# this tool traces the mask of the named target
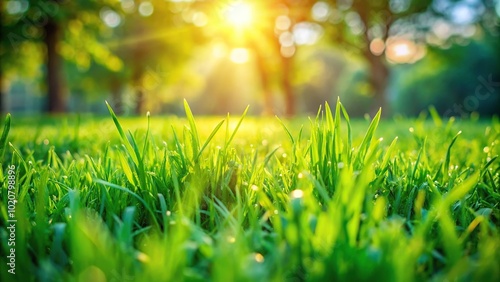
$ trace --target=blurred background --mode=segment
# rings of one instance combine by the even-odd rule
[[[0,53],[1,111],[25,114],[54,113],[106,113],[105,100],[121,115],[139,115],[149,111],[154,114],[183,114],[182,100],[187,99],[196,115],[240,114],[248,104],[252,114],[275,114],[291,116],[298,114],[315,114],[324,101],[334,103],[339,96],[352,116],[361,116],[383,107],[385,116],[398,115],[413,116],[433,105],[442,116],[469,116],[472,112],[487,116],[500,114],[500,0],[331,0],[256,0],[252,1],[196,0],[2,0]]]

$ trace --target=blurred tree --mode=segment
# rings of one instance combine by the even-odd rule
[[[332,44],[339,44],[351,52],[357,52],[366,62],[368,66],[369,80],[375,100],[373,111],[381,107],[388,109],[386,91],[389,83],[390,69],[387,60],[393,63],[413,63],[425,55],[425,45],[432,44],[442,46],[447,46],[452,35],[467,37],[467,33],[462,33],[458,30],[468,30],[481,27],[489,29],[495,29],[495,0],[464,1],[438,0],[385,0],[371,1],[349,0],[316,1],[312,9],[313,17],[324,26],[325,32],[331,40]]]
[[[309,18],[311,5],[315,1],[309,0],[271,0],[241,1],[227,0],[225,1],[202,1],[203,4],[192,5],[199,7],[203,6],[203,10],[208,11],[211,21],[205,29],[211,38],[218,38],[235,51],[241,51],[243,56],[251,56],[255,63],[254,65],[258,73],[264,99],[264,111],[269,114],[278,112],[273,93],[278,92],[283,94],[284,110],[285,115],[294,115],[296,111],[296,100],[293,83],[295,67],[293,58],[296,52],[298,43],[293,39],[293,33],[297,30],[296,26],[302,24],[302,30],[311,28],[303,24]],[[313,44],[308,41],[301,44]],[[233,53],[236,57],[239,53]]]
[[[1,24],[0,29],[0,104],[0,110],[4,109],[5,92],[10,88],[14,79],[20,74],[30,81],[39,81],[40,76],[42,75],[39,66],[39,61],[43,51],[40,44],[37,44],[31,41],[20,40],[20,32],[19,28],[14,27],[12,23],[13,19],[8,13],[20,12],[27,9],[27,3],[20,4],[19,6],[10,8],[2,3],[0,7],[0,20]],[[26,26],[22,31],[26,36],[37,37],[41,37],[41,30],[32,28]],[[29,56],[30,60],[24,59]]]
[[[193,56],[193,49],[198,45],[203,44],[204,37],[200,34],[200,28],[193,24],[196,11],[201,14],[201,11],[189,10],[192,3],[188,2],[176,1],[167,2],[162,0],[135,2],[130,0],[123,8],[126,15],[124,22],[118,29],[119,37],[112,45],[120,55],[125,63],[126,69],[130,70],[125,77],[129,80],[134,92],[135,114],[143,114],[146,109],[156,104],[164,93],[164,86],[178,80],[183,73],[183,67]]]
[[[328,1],[317,1],[312,8],[314,18],[323,25],[325,32],[333,44],[341,45],[350,52],[355,52],[364,59],[368,66],[368,79],[374,99],[372,112],[381,107],[385,109],[384,113],[387,114],[388,110],[386,99],[386,90],[389,82],[390,68],[383,55],[386,51],[387,44],[391,36],[395,36],[399,31],[398,25],[406,28],[410,25],[403,20],[409,16],[425,12],[430,6],[432,0],[420,0],[416,1],[406,0],[384,0],[372,1],[350,0],[332,0]]]
[[[255,32],[250,33],[248,40],[248,45],[250,49],[254,51],[264,93],[265,101],[265,111],[268,113],[275,113],[273,98],[273,78],[283,96],[285,106],[284,114],[288,116],[292,116],[296,114],[297,107],[296,102],[297,98],[294,92],[294,76],[297,66],[294,64],[296,53],[300,45],[313,45],[319,38],[319,34],[318,27],[311,23],[310,13],[312,5],[316,1],[308,0],[283,0],[265,1],[259,1],[263,14],[259,19],[260,22],[254,26]]]
[[[108,67],[119,69],[121,63],[116,57],[112,55],[106,47],[97,41],[98,32],[102,31],[103,25],[98,13],[104,8],[116,5],[116,1],[99,0],[87,1],[79,0],[75,1],[57,0],[14,0],[2,5],[2,39],[0,43],[0,56],[2,56],[2,69],[7,72],[12,71],[22,75],[22,71],[17,66],[25,61],[32,61],[35,68],[42,64],[45,68],[44,73],[44,78],[47,95],[46,112],[66,112],[67,106],[63,69],[63,59],[68,59],[81,68],[88,67],[92,59]],[[37,58],[27,49],[36,48],[28,46],[37,46],[42,49],[43,61],[39,62],[32,60]],[[4,58],[8,58],[4,63]]]
[[[411,66],[397,66],[398,78],[395,82],[394,88],[399,90],[395,94],[394,108],[397,112],[412,115],[417,115],[422,111],[426,110],[430,105],[434,105],[438,112],[445,117],[456,116],[468,116],[473,112],[478,112],[485,116],[500,114],[500,70],[498,66],[500,62],[500,56],[494,46],[489,40],[476,40],[464,46],[460,45],[454,45],[446,49],[430,47],[427,56],[420,61]]]

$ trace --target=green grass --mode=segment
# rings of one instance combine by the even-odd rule
[[[499,233],[500,171],[499,159],[500,125],[499,120],[442,120],[431,111],[431,118],[379,120],[379,114],[371,120],[351,120],[340,102],[331,110],[327,104],[316,117],[287,120],[250,117],[194,117],[186,102],[186,118],[168,117],[119,118],[110,110],[111,117],[103,118],[69,116],[62,120],[7,117],[0,141],[2,200],[0,204],[1,281],[392,281],[500,281],[500,237]],[[15,165],[16,185],[16,276],[7,272],[8,238],[8,173],[10,165]]]

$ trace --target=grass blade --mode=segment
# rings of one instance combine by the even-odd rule
[[[211,133],[199,151],[196,157],[195,158],[195,163],[196,163],[203,152],[212,139],[218,131],[225,121],[226,120],[221,120],[223,121],[219,122],[215,128]]]
[[[242,123],[242,122],[246,116],[247,113],[249,109],[249,106],[247,106],[237,124],[233,132],[229,138],[230,139],[227,139],[225,143],[226,149],[232,141],[236,134],[238,130]],[[227,125],[228,127],[229,125],[229,119]]]
[[[295,143],[294,139],[291,133],[281,119],[277,116],[276,117],[280,124],[284,129],[288,136],[292,144],[296,144]]]
[[[379,109],[379,110],[371,122],[369,127],[359,147],[358,154],[356,157],[356,159],[355,163],[358,165],[362,164],[365,156],[370,145],[372,141],[375,131],[378,126],[380,120],[381,114],[381,109]]]
[[[11,115],[9,114],[8,113],[4,122],[4,128],[2,134],[0,138],[0,159],[4,160],[3,159],[3,157],[6,149],[7,143],[7,139],[11,126]]]
[[[193,148],[196,152],[193,151],[193,156],[197,156],[200,148],[199,149],[199,144],[200,142],[195,120],[191,110],[187,101],[185,99],[184,102],[185,113],[188,120],[191,131],[192,140],[193,144]]]

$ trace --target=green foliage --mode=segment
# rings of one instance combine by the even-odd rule
[[[0,138],[0,158],[3,159],[5,150],[7,145],[7,139],[11,126],[11,115],[9,114],[7,114],[4,124],[4,128],[2,132],[2,134]]]
[[[435,47],[430,47],[426,56],[420,61],[412,65],[398,66],[394,68],[397,77],[393,81],[393,90],[397,89],[393,106],[396,112],[412,115],[417,115],[431,105],[435,106],[436,111],[447,117],[454,116],[468,116],[473,112],[478,112],[485,116],[499,114],[500,100],[498,93],[498,78],[500,74],[498,67],[500,59],[497,55],[495,40],[489,39],[481,41],[472,41],[466,46],[454,45],[445,50]]]
[[[499,120],[446,122],[434,113],[434,120],[380,120],[380,110],[368,125],[366,121],[351,119],[339,100],[333,109],[327,103],[313,119],[280,120],[246,117],[246,112],[238,119],[195,118],[185,102],[186,119],[169,118],[119,119],[108,104],[111,119],[68,119],[65,126],[57,126],[48,118],[38,129],[28,120],[13,118],[10,132],[8,116],[0,145],[6,148],[2,164],[2,200],[0,207],[2,226],[6,224],[7,165],[15,165],[17,186],[16,279],[24,281],[108,280],[161,281],[267,281],[284,280],[415,281],[428,280],[497,281],[500,277],[500,235],[498,230],[500,190],[499,140],[500,125]],[[3,226],[0,232],[2,254],[0,262],[5,265],[8,234]],[[14,278],[2,268],[2,282]],[[5,147],[7,134],[12,145]],[[26,133],[36,131],[36,137]]]

